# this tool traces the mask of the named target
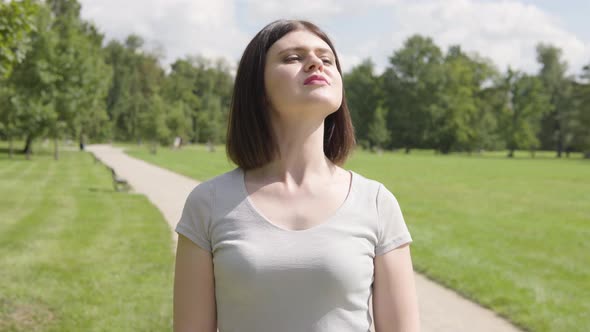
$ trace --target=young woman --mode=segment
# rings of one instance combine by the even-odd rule
[[[174,289],[174,331],[267,332],[367,332],[374,319],[376,331],[419,331],[418,309],[409,245],[412,241],[395,196],[380,183],[341,167],[355,144],[353,130],[345,98],[340,65],[335,49],[325,33],[309,22],[280,20],[267,25],[250,42],[241,59],[236,78],[227,134],[227,154],[238,167],[198,185],[189,195],[176,230],[179,234]],[[369,303],[372,297],[374,318],[369,315]]]

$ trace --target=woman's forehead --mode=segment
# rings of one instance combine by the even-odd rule
[[[274,43],[269,50],[269,53],[279,54],[291,50],[316,50],[325,53],[333,53],[327,43],[319,37],[313,33],[305,30],[297,30],[299,31],[294,31],[287,34]]]

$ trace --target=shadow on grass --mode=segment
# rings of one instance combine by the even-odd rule
[[[141,195],[139,194],[138,194],[132,190],[116,190],[111,188],[97,187],[91,187],[87,189],[89,190],[88,191],[93,193],[114,194],[136,195]]]
[[[31,154],[31,158],[34,158],[36,156],[53,156],[53,151],[48,149],[35,149]],[[14,149],[13,150],[13,155],[12,159],[17,160],[26,160],[26,155],[22,150],[21,148],[16,148]],[[9,159],[10,161],[10,149],[7,147],[0,147],[0,159]]]
[[[117,192],[113,189],[100,188],[94,187],[92,187],[90,188],[87,189],[91,192],[98,193],[115,193]]]

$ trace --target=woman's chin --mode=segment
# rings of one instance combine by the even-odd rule
[[[311,93],[306,96],[302,102],[302,104],[309,105],[321,105],[322,107],[333,108],[337,109],[340,105],[342,103],[335,99],[333,95],[322,94],[318,93]]]

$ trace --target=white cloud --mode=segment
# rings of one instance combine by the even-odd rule
[[[251,22],[270,22],[279,19],[303,19],[317,21],[334,17],[341,15],[347,7],[347,1],[327,0],[303,0],[295,1],[273,0],[245,0],[244,4],[245,12],[241,13]]]
[[[166,63],[188,54],[200,54],[210,57],[224,56],[233,64],[238,60],[246,45],[256,32],[266,24],[278,18],[297,18],[309,20],[317,24],[329,34],[335,43],[345,72],[368,56],[373,59],[379,73],[388,65],[388,57],[410,36],[417,33],[429,36],[444,50],[451,44],[459,44],[467,51],[473,51],[490,58],[503,71],[508,65],[531,72],[537,71],[535,47],[538,42],[550,43],[562,48],[564,57],[569,63],[571,72],[579,72],[580,68],[590,60],[590,44],[565,29],[559,19],[533,5],[524,4],[516,0],[491,1],[477,0],[369,0],[363,2],[352,0],[305,0],[285,2],[281,0],[142,0],[129,0],[124,2],[112,0],[81,0],[83,17],[93,19],[108,38],[123,39],[131,33],[140,34],[150,45],[161,45],[166,51]]]
[[[379,45],[386,45],[391,49],[377,52],[389,56],[394,48],[399,48],[410,35],[418,33],[432,37],[436,44],[445,50],[449,45],[460,44],[465,50],[474,51],[493,60],[502,71],[509,65],[530,72],[538,71],[535,48],[538,42],[550,43],[563,49],[563,54],[570,66],[570,72],[578,72],[582,65],[590,59],[590,44],[581,40],[563,28],[558,18],[535,7],[511,0],[494,2],[469,0],[425,1],[396,1],[390,7],[392,14],[391,32],[383,36]],[[384,65],[387,60],[383,56],[379,64]]]
[[[82,6],[82,17],[94,21],[102,32],[106,33],[107,39],[115,38],[123,41],[129,34],[134,33],[138,34],[144,38],[149,46],[156,47],[161,46],[165,51],[166,58],[165,62],[169,63],[178,58],[190,55],[201,54],[208,57],[225,57],[232,65],[239,59],[242,49],[246,45],[248,37],[237,26],[234,4],[233,0],[218,0],[214,1],[200,0],[195,1],[187,0],[129,0],[125,1],[105,0],[81,0]]]

